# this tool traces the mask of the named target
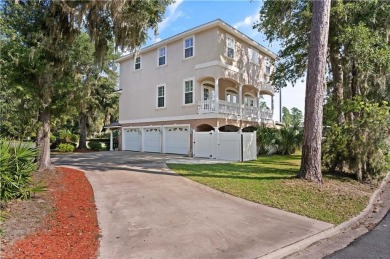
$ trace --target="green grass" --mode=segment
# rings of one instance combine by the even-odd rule
[[[365,208],[372,192],[371,186],[361,184],[354,180],[348,177],[330,176],[324,175],[324,185],[319,185],[295,178],[298,172],[300,163],[300,155],[280,156],[261,156],[255,161],[241,163],[219,164],[210,164],[204,165],[194,164],[190,165],[180,164],[168,164],[170,168],[181,175],[218,190],[252,201],[320,220],[336,224],[341,223],[356,215]]]

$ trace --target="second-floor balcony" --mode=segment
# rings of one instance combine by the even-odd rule
[[[208,114],[212,113],[219,114],[234,115],[243,119],[253,121],[268,121],[272,120],[273,115],[272,111],[267,108],[262,108],[250,106],[244,106],[240,107],[239,103],[233,103],[221,100],[215,101],[217,100],[208,100],[204,101],[198,101],[198,114]]]

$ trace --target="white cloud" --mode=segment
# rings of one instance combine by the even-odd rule
[[[159,42],[163,39],[157,37],[155,40],[155,43]]]
[[[252,28],[253,24],[257,21],[259,14],[258,10],[256,13],[250,16],[247,16],[245,19],[234,24],[233,27],[237,29],[248,27]]]
[[[176,20],[180,17],[183,16],[183,12],[180,10],[178,10],[179,6],[183,3],[184,0],[176,0],[174,4],[168,6],[165,13],[166,17],[164,18],[162,22],[159,23],[158,27],[160,32],[164,30],[168,25]]]

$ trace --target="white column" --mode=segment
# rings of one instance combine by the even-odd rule
[[[215,78],[215,87],[214,85],[215,89],[215,112],[218,113],[219,113],[219,78]]]
[[[240,83],[239,88],[239,108],[240,106],[239,114],[241,117],[242,118],[243,105],[242,98],[242,86]]]
[[[274,97],[272,94],[271,99],[271,106],[272,116],[274,112]]]
[[[110,128],[110,151],[113,151],[113,132]]]

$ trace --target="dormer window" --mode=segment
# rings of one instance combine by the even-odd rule
[[[166,47],[161,47],[163,48],[159,48],[158,51],[158,66],[161,66],[166,64]]]
[[[234,58],[235,52],[235,39],[232,37],[228,35],[227,36],[227,56],[230,58]]]
[[[138,70],[141,69],[141,56],[140,58],[139,56],[135,58],[134,66],[134,70]]]
[[[194,37],[191,37],[189,38],[184,39],[184,58],[194,57]]]

